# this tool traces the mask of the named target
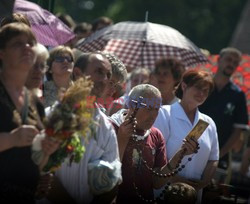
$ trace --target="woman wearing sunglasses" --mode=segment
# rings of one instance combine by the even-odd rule
[[[44,106],[47,107],[53,105],[55,101],[59,100],[60,91],[62,91],[68,88],[72,82],[71,78],[74,64],[74,57],[71,48],[64,46],[58,46],[50,51],[50,56],[47,62],[48,66],[48,71],[46,72],[46,76],[47,80],[44,84]]]

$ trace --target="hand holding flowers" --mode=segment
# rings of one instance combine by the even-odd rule
[[[86,103],[94,103],[95,99],[92,96],[93,101],[87,100],[90,94],[93,84],[91,81],[86,78],[81,78],[72,85],[69,88],[64,94],[60,102],[56,104],[52,108],[50,113],[45,121],[45,131],[38,137],[34,139],[33,146],[33,160],[40,165],[46,160],[41,160],[41,157],[38,152],[43,149],[42,157],[47,156],[51,154],[46,165],[43,169],[44,172],[53,171],[59,167],[64,160],[68,158],[70,162],[79,162],[83,155],[85,150],[83,144],[88,141],[89,133],[91,131],[90,126],[93,122],[92,119],[93,111],[95,110],[87,108],[88,104]]]

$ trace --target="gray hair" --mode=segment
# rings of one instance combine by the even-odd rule
[[[151,72],[150,69],[143,67],[138,67],[132,71],[130,77],[130,79],[132,79],[138,75],[139,74],[144,74],[149,76]]]
[[[49,52],[47,48],[43,45],[39,43],[37,43],[34,47],[35,53],[36,51],[37,56],[41,56],[45,58],[47,60],[49,57]]]
[[[106,52],[102,52],[102,53],[109,61],[111,65],[112,69],[112,76],[114,76],[118,81],[118,82],[122,83],[125,82],[125,81],[127,77],[127,72],[126,67],[123,63],[118,57],[111,53]]]
[[[225,47],[227,48],[223,48],[220,52],[219,54],[221,58],[224,54],[231,53],[232,53],[236,55],[237,55],[240,59],[242,55],[241,51],[233,47]]]
[[[155,105],[160,106],[161,104],[161,92],[155,86],[148,84],[141,84],[131,88],[133,89],[129,92],[127,102],[126,104],[129,106],[131,101],[134,100],[138,101],[139,99],[139,97],[143,97],[143,101],[142,102],[148,105],[150,105],[147,103],[151,103],[152,106]],[[152,98],[156,100],[152,102]],[[153,102],[153,105],[152,104]]]

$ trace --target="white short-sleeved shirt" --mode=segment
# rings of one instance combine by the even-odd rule
[[[116,135],[112,125],[107,118],[108,117],[98,109],[96,109],[96,115],[94,119],[98,124],[96,130],[95,138],[93,137],[90,139],[87,145],[85,145],[86,150],[82,159],[79,163],[72,163],[70,167],[65,161],[62,166],[56,173],[65,188],[72,197],[79,203],[90,203],[93,198],[89,185],[88,180],[88,164],[97,160],[101,160],[113,163],[117,160],[120,164],[118,146]],[[121,174],[120,177],[121,180]]]
[[[195,119],[193,124],[191,123],[179,102],[177,102],[172,105],[165,105],[161,107],[159,111],[158,116],[153,126],[159,129],[162,133],[166,141],[167,157],[171,159],[180,147],[182,146],[183,140],[191,130],[197,123],[200,118],[210,124],[198,140],[200,148],[197,154],[194,154],[191,161],[186,160],[192,155],[185,156],[183,159],[181,164],[185,164],[185,168],[180,172],[178,174],[188,179],[201,179],[202,174],[209,160],[219,160],[219,149],[217,132],[215,123],[210,117],[202,113],[197,110],[195,115]]]

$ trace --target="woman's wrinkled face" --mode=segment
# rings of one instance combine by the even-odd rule
[[[27,78],[26,85],[27,87],[31,89],[34,88],[39,88],[41,86],[44,75],[47,70],[46,57],[45,57],[42,55],[38,55],[35,63],[32,68],[29,72],[29,74]]]
[[[29,39],[27,35],[23,34],[17,36],[12,38],[10,41],[6,43],[6,45],[4,49],[0,50],[0,57],[2,61],[4,66],[12,67],[16,69],[22,69],[29,70],[33,66],[36,59],[36,54],[33,48],[36,42],[33,41]]]

